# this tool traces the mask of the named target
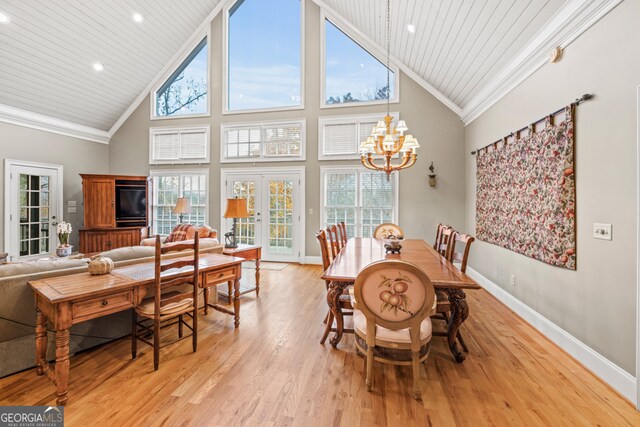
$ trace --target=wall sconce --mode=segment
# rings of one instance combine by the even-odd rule
[[[429,168],[430,172],[428,176],[429,176],[429,183],[430,187],[435,188],[437,184],[437,181],[434,166],[432,161],[431,164]]]

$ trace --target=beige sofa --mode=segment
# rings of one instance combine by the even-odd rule
[[[61,258],[0,265],[0,378],[35,366],[35,336],[34,331],[35,317],[34,296],[28,282],[45,278],[78,273],[87,271],[87,259],[69,259]],[[126,336],[131,333],[131,310],[76,324],[71,329],[70,351],[73,353]],[[116,267],[154,260],[154,247],[137,246],[120,248],[101,253],[113,260]],[[223,246],[215,239],[203,239],[200,243],[200,253],[222,253]],[[49,332],[49,343],[47,355],[50,360],[54,359],[53,335]],[[186,255],[186,251],[172,255],[174,256]]]

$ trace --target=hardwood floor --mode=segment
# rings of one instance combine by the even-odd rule
[[[484,291],[467,292],[472,315],[462,328],[470,351],[464,364],[455,364],[443,338],[434,337],[431,354],[422,375],[423,402],[411,398],[411,368],[376,364],[374,392],[369,394],[365,389],[362,358],[355,354],[352,335],[344,338],[337,350],[318,344],[323,328],[322,321],[327,311],[324,282],[319,281],[320,267],[290,265],[282,271],[263,270],[259,300],[253,294],[243,295],[240,330],[234,330],[232,317],[215,312],[200,318],[200,339],[197,353],[192,353],[190,340],[162,349],[160,369],[154,373],[151,348],[143,346],[137,360],[130,360],[130,339],[123,339],[71,357],[70,400],[64,414],[68,426],[101,425],[274,425],[317,426],[508,425],[596,425],[607,426],[640,425],[640,415],[629,403]],[[0,380],[0,405],[54,405],[54,385],[32,369]]]

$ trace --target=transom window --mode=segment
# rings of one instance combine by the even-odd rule
[[[323,106],[337,106],[358,103],[374,103],[387,102],[387,66],[356,42],[329,20],[325,18],[324,23],[324,80]],[[394,68],[390,74],[390,100],[396,100],[397,92],[396,73]]]
[[[304,160],[305,130],[305,120],[299,120],[290,122],[273,122],[226,125],[221,126],[221,141],[221,162],[231,162],[293,160]]]
[[[205,37],[167,80],[154,94],[155,102],[153,116],[157,118],[193,115],[208,115],[208,62],[207,41]]]
[[[226,105],[227,111],[296,108],[302,105],[302,60],[302,19],[303,7],[300,0],[238,0],[227,12],[227,30]]]
[[[207,196],[208,170],[181,171],[165,170],[160,171],[151,171],[153,182],[153,234],[168,235],[179,222],[178,215],[171,213],[179,197],[186,197],[191,207],[191,213],[183,215],[183,222],[196,226],[205,225],[207,216]]]
[[[346,224],[348,237],[371,237],[376,227],[380,224],[387,222],[397,222],[398,212],[397,190],[398,186],[398,174],[393,174],[389,182],[384,173],[349,167],[328,167],[322,169],[322,196],[321,203],[323,228],[342,221]]]

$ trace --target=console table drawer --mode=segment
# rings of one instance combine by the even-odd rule
[[[99,297],[73,303],[72,308],[73,320],[87,320],[129,308],[133,308],[133,302],[134,298],[133,294],[133,290],[127,290],[116,294]]]
[[[235,268],[231,267],[233,268],[228,268],[223,270],[211,272],[206,273],[205,277],[205,281],[204,285],[205,287],[217,284],[226,282],[231,280],[235,280],[236,275]]]

